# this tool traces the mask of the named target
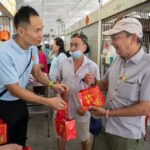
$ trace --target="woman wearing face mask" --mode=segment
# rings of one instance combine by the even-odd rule
[[[77,93],[83,89],[92,86],[85,83],[84,82],[84,78],[86,74],[91,74],[97,78],[95,79],[99,79],[99,70],[97,64],[84,55],[85,50],[86,52],[87,46],[87,38],[84,34],[80,33],[82,34],[74,33],[71,38],[70,49],[70,53],[71,57],[68,57],[66,61],[63,62],[59,68],[57,79],[61,82],[66,84],[69,88],[69,92],[65,99],[68,101],[68,109],[70,118],[75,119],[76,121],[77,137],[81,142],[81,144],[82,150],[89,150],[90,146],[89,147],[90,139],[89,127],[90,117],[90,113],[87,111],[82,114],[82,116],[79,114],[80,106],[77,96]],[[64,150],[65,148],[63,141],[60,138],[59,143],[59,150]]]
[[[52,50],[55,55],[52,60],[50,69],[49,74],[49,79],[53,81],[56,81],[56,77],[58,72],[58,66],[68,57],[65,55],[64,42],[61,38],[55,38],[53,42],[52,49]]]

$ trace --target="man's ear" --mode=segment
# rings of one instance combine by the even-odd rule
[[[133,43],[137,42],[137,38],[138,38],[136,34],[132,34],[132,41],[131,42]]]
[[[20,28],[19,26],[16,30],[17,34],[21,37],[23,37],[25,32],[24,28],[20,26]]]
[[[84,48],[83,52],[85,52],[87,48],[87,46],[88,45],[84,44]]]
[[[136,41],[137,39],[137,35],[133,33],[132,35],[132,39]]]

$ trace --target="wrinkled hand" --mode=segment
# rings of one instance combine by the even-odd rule
[[[57,83],[58,84],[54,84],[53,86],[54,90],[60,93],[64,93],[69,91],[68,85],[67,87],[66,85]]]
[[[57,110],[61,110],[66,109],[67,105],[65,101],[64,102],[61,98],[55,97],[54,98],[50,98],[48,102],[48,107],[49,105],[52,109]]]
[[[101,107],[97,107],[91,106],[91,108],[90,106],[88,110],[94,115],[97,116],[106,116],[106,110],[105,109]]]
[[[0,150],[22,150],[22,146],[15,144],[8,144],[0,146]]]
[[[85,113],[87,111],[82,108],[80,106],[77,110],[77,114],[81,116],[83,116]]]
[[[85,83],[89,84],[90,85],[95,84],[95,79],[96,81],[95,75],[91,73],[87,73],[86,75],[85,73],[84,79],[83,79]]]

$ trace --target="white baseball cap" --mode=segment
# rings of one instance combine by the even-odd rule
[[[133,18],[123,18],[123,19],[119,21],[114,25],[112,29],[104,31],[104,32],[101,33],[104,35],[112,35],[123,31],[127,31],[127,32],[136,34],[139,38],[142,38],[143,36],[142,26],[141,24],[137,19]]]

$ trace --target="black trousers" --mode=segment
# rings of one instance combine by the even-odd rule
[[[1,118],[7,123],[8,127],[8,143],[16,143],[20,145],[25,146],[26,142],[27,135],[27,131],[28,115],[28,111],[27,106],[25,101],[21,100],[12,101],[8,101],[0,100],[0,118]]]

